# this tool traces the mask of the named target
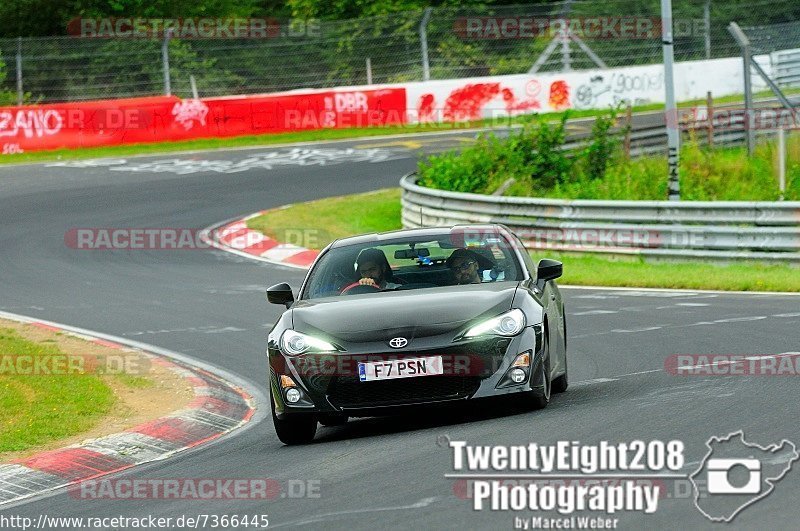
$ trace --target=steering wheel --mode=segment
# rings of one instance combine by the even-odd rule
[[[343,288],[340,293],[341,295],[350,294],[350,295],[357,294],[370,293],[376,291],[380,291],[381,289],[378,285],[362,284],[358,282],[354,282],[349,285]]]

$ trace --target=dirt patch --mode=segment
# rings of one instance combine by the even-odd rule
[[[115,401],[111,411],[100,419],[90,430],[19,452],[0,452],[0,463],[14,461],[42,451],[55,449],[123,431],[127,429],[161,417],[186,406],[194,396],[192,387],[181,377],[169,369],[153,363],[146,357],[131,349],[119,350],[62,333],[44,329],[35,326],[0,319],[0,328],[11,328],[27,340],[55,345],[65,354],[78,360],[85,370],[102,373],[101,380],[113,390]]]

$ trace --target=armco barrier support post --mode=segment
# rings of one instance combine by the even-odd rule
[[[427,39],[427,27],[432,10],[433,8],[429,7],[425,9],[419,28],[419,33],[422,57],[423,81],[428,81],[430,78],[430,74],[429,55]]]
[[[710,90],[707,94],[707,143],[709,149],[713,148],[714,142],[714,117],[713,98],[712,93]]]
[[[629,102],[626,109],[625,122],[624,149],[625,158],[630,161],[631,155],[632,127],[632,106],[630,102]]]
[[[778,130],[778,168],[779,178],[780,200],[784,200],[784,197],[786,185],[786,152],[785,129],[781,126]]]

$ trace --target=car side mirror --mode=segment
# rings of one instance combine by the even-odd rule
[[[294,299],[291,287],[286,283],[280,283],[267,288],[266,293],[268,302],[275,304],[283,304],[288,308],[294,301]]]
[[[563,272],[563,266],[562,262],[550,259],[543,259],[539,261],[537,268],[537,284],[542,290],[546,282],[556,279],[562,276]]]

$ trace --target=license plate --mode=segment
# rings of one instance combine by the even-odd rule
[[[443,365],[441,356],[429,356],[431,357],[409,358],[370,362],[358,362],[359,378],[361,382],[436,375],[443,375]]]

